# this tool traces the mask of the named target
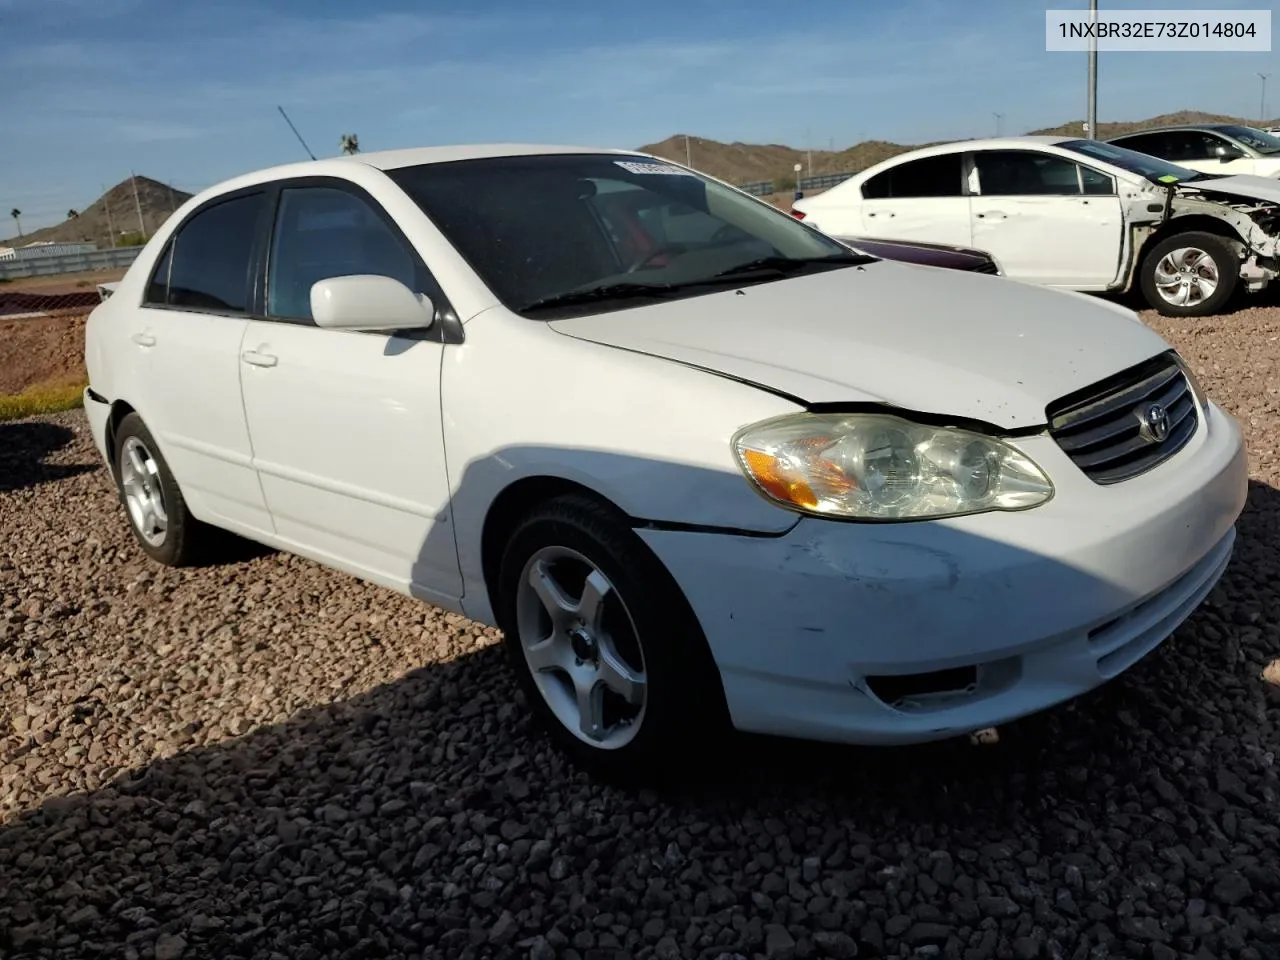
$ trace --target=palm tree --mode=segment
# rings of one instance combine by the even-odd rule
[[[21,211],[16,207],[11,210],[10,215],[14,219],[17,226],[18,234],[20,238],[23,236],[20,223]]]
[[[70,220],[78,218],[80,215],[79,211],[73,208],[70,208],[67,213],[67,219]]]
[[[359,147],[358,136],[353,133],[351,134],[343,134],[340,139],[340,147],[344,155],[351,155],[359,152]]]

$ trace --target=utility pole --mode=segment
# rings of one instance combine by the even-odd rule
[[[686,165],[692,170],[691,149],[689,136],[685,134],[684,137],[686,149]]]
[[[807,173],[809,177],[813,177],[812,160],[812,154],[811,143],[812,141],[811,128],[807,128],[806,133],[806,147],[807,169]]]
[[[105,214],[108,222],[108,226],[112,249],[116,248],[116,235],[110,212],[110,195],[104,185],[103,201]]]
[[[1270,74],[1263,73],[1259,72],[1258,75],[1261,80],[1261,93],[1260,116],[1260,123],[1265,126],[1267,121],[1266,112],[1266,82]]]
[[[136,174],[131,172],[131,179],[136,210],[138,217],[140,233],[144,242],[146,239],[146,229],[139,197]]]
[[[1097,107],[1096,103],[1097,73],[1097,51],[1096,30],[1098,5],[1097,0],[1090,0],[1090,13],[1091,27],[1089,37],[1088,60],[1088,102],[1087,135],[1088,139],[1096,139],[1097,133]]]
[[[992,112],[995,119],[995,136],[998,137],[1002,136],[1002,122],[1005,114],[1000,112]]]

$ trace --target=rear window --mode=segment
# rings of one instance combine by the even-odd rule
[[[230,199],[200,210],[180,227],[160,263],[148,288],[146,303],[234,313],[247,312],[250,293],[250,268],[260,217],[265,207],[265,193],[256,193]]]

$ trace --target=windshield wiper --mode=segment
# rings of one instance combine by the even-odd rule
[[[518,312],[527,312],[547,308],[592,303],[618,299],[641,298],[663,298],[670,295],[675,288],[670,284],[646,284],[631,282],[616,282],[582,289],[572,290],[538,299],[518,308]]]
[[[774,271],[784,273],[793,273],[811,265],[859,265],[876,262],[879,258],[870,255],[851,253],[820,257],[793,258],[777,256],[765,257],[739,264],[719,272],[708,279],[712,281],[719,279],[763,271]]]
[[[549,308],[595,303],[612,300],[638,298],[666,299],[684,289],[727,283],[745,275],[767,273],[788,275],[809,266],[816,265],[850,266],[876,262],[880,257],[851,253],[824,257],[794,258],[771,256],[739,264],[710,276],[657,284],[620,281],[568,291],[535,300],[518,308],[518,312],[524,313]]]

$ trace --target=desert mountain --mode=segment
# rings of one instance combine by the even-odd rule
[[[118,245],[137,244],[139,232],[148,236],[161,226],[169,214],[189,198],[189,194],[150,178],[139,176],[127,179],[109,190],[76,216],[56,225],[24,233],[21,238],[14,236],[0,243],[5,246],[47,241],[60,242],[93,241],[101,248],[111,247],[113,232]],[[137,188],[136,201],[134,189],[135,180]]]

